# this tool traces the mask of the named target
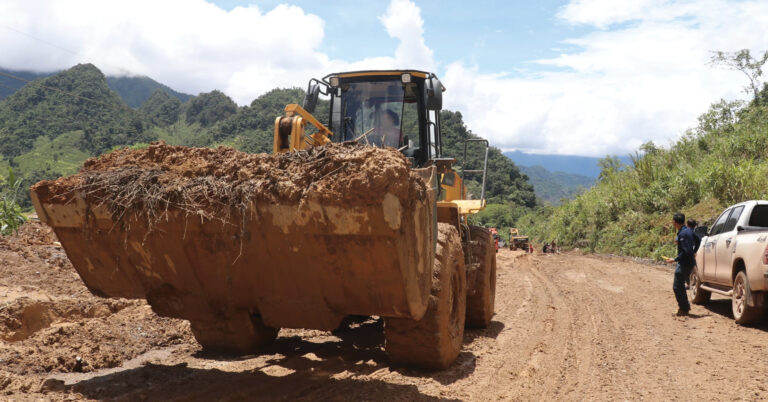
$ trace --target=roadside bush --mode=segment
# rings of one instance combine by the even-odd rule
[[[17,231],[20,226],[26,221],[25,217],[20,206],[17,202],[17,197],[20,191],[22,183],[21,179],[15,177],[13,170],[9,168],[8,178],[0,185],[0,235],[5,236]]]
[[[668,149],[659,147],[652,143],[643,144],[638,152],[631,156],[632,164],[619,169],[606,162],[599,182],[590,190],[556,208],[533,210],[519,219],[521,231],[540,241],[556,240],[564,248],[580,248],[593,251],[659,259],[662,255],[671,256],[675,253],[674,234],[670,227],[671,215],[679,211],[707,226],[725,206],[751,199],[768,199],[768,107],[754,102],[747,106],[742,103],[722,101],[713,105],[700,117],[698,126],[687,131],[684,136]],[[768,98],[768,86],[763,91]]]

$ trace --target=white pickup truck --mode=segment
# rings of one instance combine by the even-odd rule
[[[766,294],[768,287],[768,201],[747,201],[729,207],[722,213],[708,232],[705,227],[695,232],[704,232],[696,257],[697,266],[692,272],[690,278],[690,295],[693,303],[702,305],[709,302],[712,292],[732,298],[733,315],[737,323],[742,324],[756,323],[763,318],[766,306]]]

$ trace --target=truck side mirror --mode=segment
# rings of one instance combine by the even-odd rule
[[[436,77],[432,76],[432,77],[426,79],[424,84],[425,92],[425,98],[426,106],[428,110],[440,111],[442,108],[442,93],[444,88],[440,81]]]
[[[317,82],[310,82],[301,107],[310,113],[314,113],[318,100],[321,89]]]
[[[706,226],[698,226],[694,229],[694,233],[700,236],[701,237],[707,236],[708,234],[708,227]]]

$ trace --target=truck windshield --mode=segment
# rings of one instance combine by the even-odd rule
[[[348,140],[359,139],[359,143],[366,143],[381,147],[387,146],[397,148],[407,145],[411,148],[418,148],[419,135],[418,114],[418,85],[414,83],[403,83],[398,79],[394,80],[341,83],[341,110],[342,140]]]
[[[768,228],[768,205],[756,205],[752,211],[748,225],[755,227],[761,227]]]

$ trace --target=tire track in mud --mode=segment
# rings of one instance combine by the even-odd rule
[[[204,354],[196,344],[183,343],[165,355],[156,349],[127,367],[67,381],[65,391],[44,393],[39,399],[101,399],[136,400],[146,397],[150,400],[369,400],[406,401],[463,400],[705,400],[767,399],[768,389],[761,373],[768,371],[768,323],[753,329],[733,324],[727,300],[715,298],[709,307],[694,306],[695,318],[675,319],[670,270],[618,260],[585,256],[574,253],[555,255],[524,255],[503,250],[498,255],[496,313],[489,328],[466,330],[464,348],[455,364],[445,371],[429,372],[390,366],[383,349],[382,321],[371,319],[341,331],[283,330],[273,346],[262,355],[233,358]]]

